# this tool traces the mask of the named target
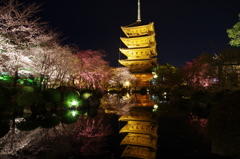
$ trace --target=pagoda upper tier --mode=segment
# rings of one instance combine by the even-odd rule
[[[148,24],[145,24],[139,21],[136,22],[127,26],[122,26],[121,28],[127,37],[134,37],[138,36],[151,35],[155,33],[154,28],[154,24],[153,22]]]
[[[130,38],[126,37],[128,38],[124,37],[121,37],[122,42],[129,48],[133,48],[148,47],[155,46],[156,44],[155,38],[155,34],[153,34],[148,36],[134,37]]]

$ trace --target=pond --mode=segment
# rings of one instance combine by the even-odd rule
[[[0,158],[8,159],[25,158],[29,159],[54,158],[62,159],[87,158],[119,158],[123,157],[130,158],[143,158],[148,156],[150,158],[172,158],[176,157],[200,159],[201,158],[221,158],[223,157],[211,154],[211,143],[204,130],[207,120],[190,113],[181,113],[173,115],[168,114],[168,108],[161,107],[158,103],[154,102],[149,94],[144,95],[138,94],[106,94],[102,99],[97,116],[91,117],[78,111],[70,110],[64,112],[41,114],[36,115],[26,114],[19,116],[0,116]],[[156,111],[157,105],[161,111]]]

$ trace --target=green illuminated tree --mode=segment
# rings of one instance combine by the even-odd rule
[[[159,84],[163,87],[167,87],[171,88],[175,86],[180,86],[183,82],[183,77],[182,79],[181,75],[180,70],[171,65],[167,63],[161,65],[159,65],[152,70],[156,73],[157,77],[155,78],[158,84]]]
[[[227,29],[228,37],[231,39],[229,43],[230,43],[230,45],[239,47],[240,45],[240,21],[238,22],[234,25],[232,29]],[[238,16],[240,17],[240,13]]]

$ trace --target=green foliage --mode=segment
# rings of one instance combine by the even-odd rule
[[[71,107],[71,103],[74,101],[80,102],[80,93],[78,91],[71,89],[67,90],[66,89],[63,93],[63,98],[64,106],[67,107]],[[79,102],[78,105],[76,106],[79,106]]]
[[[229,45],[230,43],[230,45],[239,47],[240,45],[240,21],[238,22],[234,25],[232,29],[227,29],[228,36],[230,39]],[[240,13],[239,16],[240,18]]]
[[[161,85],[162,86],[168,87],[172,87],[176,85],[181,85],[182,83],[182,78],[180,73],[178,69],[177,69],[173,66],[167,63],[164,63],[166,64],[156,66],[153,70],[153,71],[157,77],[156,76],[154,82]]]
[[[84,99],[86,99],[92,95],[94,93],[86,92],[84,93],[83,93],[81,97]]]
[[[61,120],[62,123],[67,124],[72,124],[76,122],[79,118],[80,113],[83,113],[75,110],[66,110],[68,111],[63,111],[58,114],[60,116]]]
[[[239,115],[240,109],[240,91],[236,91],[225,97],[215,106],[212,109],[210,113],[207,128],[211,138],[215,145],[218,145],[219,148],[224,150],[225,152],[226,153],[240,157],[240,135],[239,137],[240,131],[240,113]]]
[[[0,76],[0,80],[8,82],[12,82],[13,81],[13,77],[11,76]]]
[[[33,85],[33,80],[31,79],[24,79],[23,82],[24,80],[24,85],[31,86],[29,85]]]
[[[22,92],[34,92],[34,88],[30,86],[25,86],[22,88]]]
[[[6,111],[9,107],[11,98],[11,94],[9,90],[9,89],[2,87],[0,87],[0,112]]]

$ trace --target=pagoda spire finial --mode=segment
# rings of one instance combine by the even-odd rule
[[[138,17],[137,21],[140,22],[141,22],[141,18],[140,5],[140,0],[138,0]]]

